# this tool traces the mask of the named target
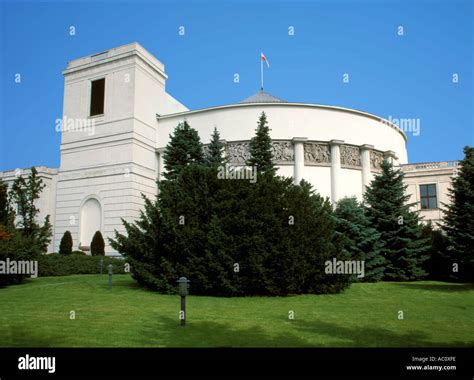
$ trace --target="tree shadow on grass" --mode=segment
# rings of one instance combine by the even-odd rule
[[[56,335],[40,335],[38,332],[38,328],[33,327],[29,328],[22,324],[10,325],[7,329],[2,332],[3,338],[0,343],[0,347],[37,347],[41,348],[52,347],[59,347],[66,339]]]
[[[467,284],[448,283],[438,284],[433,284],[419,283],[413,282],[415,283],[394,283],[392,284],[411,289],[424,290],[444,292],[457,292],[474,291],[474,284],[467,283]]]
[[[164,347],[309,347],[310,345],[307,341],[296,336],[291,331],[290,325],[287,332],[283,331],[277,334],[270,334],[263,328],[257,325],[246,328],[242,328],[237,326],[233,326],[229,323],[220,323],[209,321],[187,321],[187,326],[181,327],[177,319],[169,318],[160,316],[157,324],[153,326],[149,326],[143,331],[143,335],[148,345],[151,344]]]
[[[442,343],[436,343],[430,340],[430,336],[423,332],[414,330],[397,333],[393,331],[383,328],[363,327],[352,328],[322,321],[309,322],[301,320],[294,321],[295,327],[305,334],[310,334],[327,335],[333,338],[341,339],[349,343],[340,346],[355,347],[450,347],[473,347],[474,341],[466,342],[457,341]]]
[[[288,323],[287,329],[276,334],[271,334],[256,323],[254,327],[242,328],[225,323],[218,323],[210,321],[189,321],[186,327],[181,327],[176,319],[160,317],[157,325],[147,327],[143,333],[144,339],[144,344],[165,347],[319,347],[472,347],[474,342],[460,342],[434,343],[426,333],[419,331],[406,331],[398,333],[382,328],[351,328],[318,320],[311,322],[300,320],[294,320]]]

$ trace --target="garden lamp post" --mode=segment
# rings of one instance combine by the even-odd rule
[[[179,293],[181,300],[180,321],[181,326],[185,326],[186,324],[186,297],[188,294],[188,290],[190,281],[185,277],[181,277],[176,281],[179,285]]]
[[[108,281],[108,286],[110,290],[112,287],[112,268],[113,268],[112,264],[109,264],[108,267],[108,276],[109,274]]]
[[[103,258],[101,258],[100,261],[100,274],[104,273],[103,272]]]

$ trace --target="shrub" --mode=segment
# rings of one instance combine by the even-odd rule
[[[112,263],[113,266],[113,274],[121,274],[125,273],[124,268],[125,261],[120,258],[93,256],[87,256],[82,253],[79,254],[63,255],[57,253],[40,255],[38,261],[38,268],[39,276],[63,276],[77,274],[100,274],[100,260],[103,259],[103,273],[107,273],[107,266]]]
[[[36,260],[41,255],[38,251],[33,238],[23,236],[19,231],[14,228],[8,228],[0,225],[2,234],[0,238],[0,261],[5,262],[9,259],[11,261],[27,261]],[[0,287],[17,284],[21,283],[24,278],[30,276],[23,274],[0,274]]]
[[[133,276],[140,284],[167,293],[173,293],[176,288],[176,280],[183,275],[192,281],[192,294],[223,296],[262,295],[280,295],[310,293],[337,293],[349,285],[349,276],[325,273],[325,261],[341,258],[341,249],[335,241],[335,224],[330,203],[312,191],[309,184],[294,185],[292,179],[273,176],[271,172],[260,176],[256,183],[242,180],[218,180],[216,169],[197,165],[187,165],[174,180],[160,182],[160,191],[156,202],[145,200],[145,209],[140,219],[132,224],[124,221],[127,236],[116,233],[115,240],[111,240],[112,247],[123,253],[130,263]]]
[[[30,176],[26,180],[21,176],[17,177],[13,183],[9,192],[7,184],[0,178],[0,261],[2,265],[7,265],[6,261],[27,261],[36,260],[39,255],[47,249],[51,236],[51,225],[49,221],[49,215],[45,217],[44,223],[42,226],[37,223],[37,218],[39,211],[35,205],[35,201],[39,198],[44,185],[41,180],[37,175],[36,169],[32,167]],[[0,287],[20,283],[27,274],[0,274]],[[15,213],[11,205],[16,204],[18,213]]]
[[[70,231],[65,231],[65,232],[61,240],[59,248],[59,254],[63,254],[67,255],[72,253],[73,239]]]
[[[94,256],[104,256],[105,254],[105,244],[104,240],[100,231],[96,231],[91,242],[90,248],[91,250],[91,255]]]
[[[167,293],[175,292],[177,277],[186,276],[192,283],[192,294],[224,296],[259,295],[280,295],[310,293],[337,293],[349,285],[351,276],[326,272],[325,264],[329,261],[341,259],[342,246],[336,237],[335,222],[330,202],[314,192],[309,184],[303,181],[298,185],[293,185],[293,179],[278,177],[272,159],[272,146],[265,114],[261,113],[256,133],[250,144],[250,157],[246,164],[253,166],[252,171],[232,171],[232,176],[247,177],[247,180],[230,180],[223,176],[220,147],[213,146],[215,161],[202,165],[202,148],[198,134],[186,122],[176,128],[164,155],[166,180],[158,182],[159,192],[154,202],[144,197],[145,208],[138,219],[132,223],[122,220],[127,234],[115,233],[115,238],[109,240],[112,247],[123,254],[130,263],[133,277],[142,285]],[[216,131],[213,137],[214,144],[218,139]]]

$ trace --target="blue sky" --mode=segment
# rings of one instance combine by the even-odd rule
[[[260,89],[260,50],[266,54],[271,66],[265,73],[265,90],[289,101],[334,105],[358,109],[384,117],[420,119],[420,135],[409,134],[408,155],[410,162],[439,161],[461,159],[463,145],[474,145],[473,58],[473,2],[468,0],[430,1],[223,1],[153,2],[134,1],[104,2],[25,2],[3,1],[0,6],[0,68],[1,72],[0,95],[0,170],[28,167],[34,165],[59,166],[60,135],[55,131],[55,120],[62,117],[63,89],[62,71],[70,60],[136,41],[164,63],[168,74],[167,91],[191,109],[238,102]],[[185,26],[185,36],[179,36],[179,26]],[[343,73],[349,73],[349,83],[343,83]],[[69,34],[70,25],[76,28],[75,37]],[[240,75],[240,83],[233,82],[235,72]],[[403,26],[404,36],[398,36],[398,26]],[[21,83],[15,83],[16,73],[21,73]],[[458,83],[452,83],[455,72],[459,77]],[[290,26],[294,27],[294,36],[287,33]]]

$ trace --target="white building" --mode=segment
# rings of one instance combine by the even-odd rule
[[[153,198],[156,193],[156,180],[163,172],[162,154],[175,127],[184,120],[199,132],[202,142],[207,143],[215,126],[226,143],[226,152],[232,164],[243,164],[248,156],[248,144],[255,132],[258,118],[262,111],[267,114],[274,146],[274,157],[279,169],[277,174],[294,177],[297,182],[303,178],[312,183],[318,192],[334,201],[346,196],[355,196],[360,199],[384,156],[405,168],[412,200],[428,208],[428,218],[440,220],[438,192],[445,194],[456,163],[443,169],[442,176],[432,169],[428,172],[413,165],[407,165],[406,135],[401,129],[378,116],[350,109],[312,104],[287,102],[262,91],[236,104],[212,107],[199,110],[190,110],[166,92],[166,75],[164,65],[136,42],[93,55],[71,61],[63,72],[65,78],[60,167],[56,169],[38,167],[39,173],[47,185],[39,205],[41,216],[49,214],[54,227],[54,235],[49,251],[58,251],[60,240],[66,230],[71,230],[75,248],[88,246],[95,231],[100,230],[105,238],[112,237],[114,230],[123,231],[121,219],[132,220],[138,217],[143,204],[141,194]],[[29,172],[16,170],[0,173],[3,179],[11,183],[16,175]],[[115,254],[106,240],[106,253]],[[436,186],[419,187],[419,183]],[[433,168],[444,164],[432,163]]]

